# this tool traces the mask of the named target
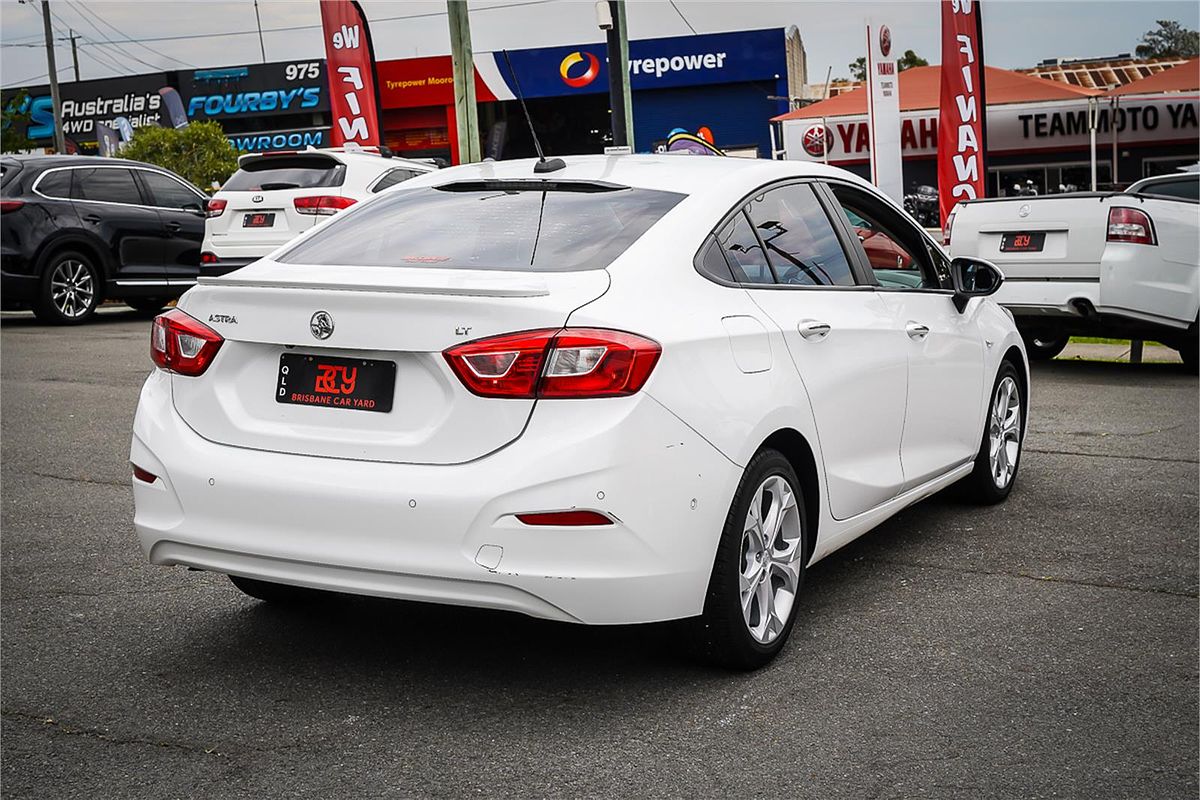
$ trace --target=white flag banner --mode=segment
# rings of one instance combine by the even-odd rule
[[[883,192],[899,203],[903,201],[903,179],[901,153],[901,129],[898,72],[890,26],[872,17],[866,24],[867,46],[868,124],[870,145],[871,181]]]

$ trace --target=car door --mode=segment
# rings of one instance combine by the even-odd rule
[[[847,257],[847,235],[831,224],[828,207],[810,183],[801,181],[769,186],[750,199],[716,231],[729,264],[732,280],[744,286],[754,301],[782,331],[791,360],[802,379],[814,414],[824,463],[831,512],[838,519],[850,518],[893,498],[904,481],[899,456],[903,428],[907,373],[904,336],[896,330],[889,309]]]
[[[206,197],[180,180],[166,173],[147,169],[134,170],[150,203],[154,206],[160,221],[161,247],[159,257],[167,280],[173,285],[187,286],[195,283],[198,274],[200,254],[205,228],[204,206]]]
[[[96,235],[107,246],[114,272],[109,278],[120,287],[158,284],[166,286],[166,275],[161,260],[161,222],[156,211],[146,204],[131,169],[125,166],[99,165],[94,167],[80,167],[73,170],[72,197],[82,226]]]
[[[981,301],[973,299],[961,313],[954,304],[949,264],[944,254],[908,216],[873,192],[850,184],[831,181],[828,187],[844,215],[844,225],[870,229],[873,252],[868,252],[861,240],[855,242],[859,258],[870,267],[877,286],[876,293],[887,307],[895,328],[903,332],[908,368],[906,409],[900,453],[904,476],[904,490],[916,487],[974,457],[980,444],[982,407],[988,388],[983,373],[983,341],[975,320]]]

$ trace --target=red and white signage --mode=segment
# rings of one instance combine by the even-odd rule
[[[378,146],[382,143],[374,71],[374,61],[368,26],[361,8],[355,0],[321,0],[320,5],[330,87],[331,112],[333,119],[331,134],[332,145],[338,147],[351,142],[363,146]]]
[[[938,151],[938,181],[940,212],[943,226],[950,211],[958,201],[979,198],[985,196],[986,168],[984,161],[986,131],[985,116],[986,108],[982,45],[982,27],[978,0],[942,0],[942,49]]]
[[[868,134],[870,143],[871,181],[883,192],[898,202],[903,199],[903,182],[901,148],[901,125],[898,74],[890,26],[872,20],[867,23],[868,117]]]

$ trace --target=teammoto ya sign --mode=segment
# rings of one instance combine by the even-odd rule
[[[366,19],[358,3],[351,0],[321,0],[320,6],[328,67],[332,118],[332,142],[335,147],[351,142],[364,146],[378,146],[382,144],[378,97],[375,79],[375,61]]]
[[[938,144],[938,178],[940,218],[943,225],[957,201],[975,199],[985,196],[986,178],[986,96],[984,83],[982,25],[978,0],[942,0],[942,57]]]

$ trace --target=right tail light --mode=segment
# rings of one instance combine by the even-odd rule
[[[354,198],[339,196],[309,196],[294,198],[293,203],[297,213],[308,215],[332,215],[343,209],[348,208],[356,202]]]
[[[449,365],[468,390],[479,396],[503,398],[591,398],[625,396],[637,393],[647,381],[661,354],[661,347],[656,341],[631,333],[606,329],[566,328],[536,330],[487,338],[449,348],[443,354]]]
[[[949,246],[951,239],[952,227],[957,207],[956,207],[951,210],[947,216],[946,222],[943,231],[943,240],[942,244],[945,246]]]
[[[228,201],[224,199],[211,198],[207,200],[205,209],[207,218],[217,217],[224,213],[228,203]]]
[[[1125,242],[1149,245],[1157,245],[1156,238],[1150,217],[1144,212],[1140,210],[1126,207],[1112,207],[1108,217],[1107,242]]]
[[[154,318],[151,334],[151,356],[154,363],[164,370],[187,376],[198,376],[204,373],[214,359],[224,340],[221,335],[176,307]]]

